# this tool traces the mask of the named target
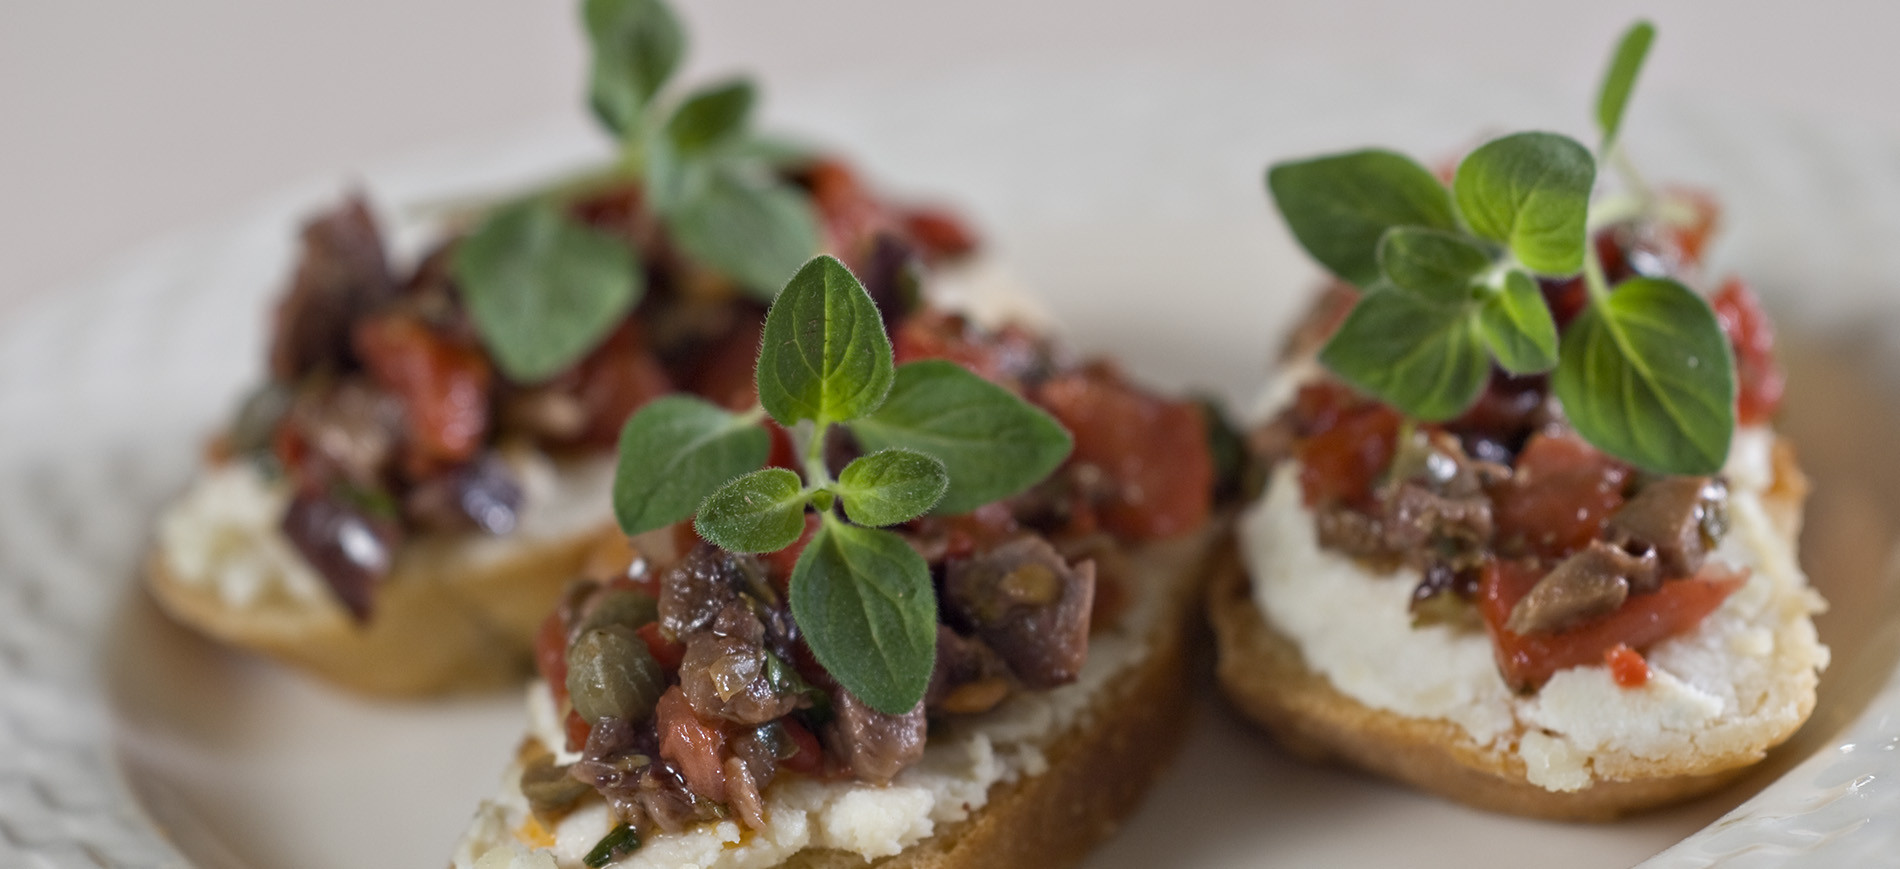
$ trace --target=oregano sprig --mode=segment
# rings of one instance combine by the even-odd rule
[[[1546,132],[1515,133],[1485,143],[1460,161],[1448,190],[1424,166],[1390,151],[1370,150],[1275,164],[1267,173],[1267,187],[1294,235],[1313,258],[1364,293],[1319,355],[1321,362],[1351,384],[1421,421],[1443,421],[1460,415],[1480,397],[1494,365],[1519,376],[1552,372],[1552,388],[1579,434],[1600,449],[1652,472],[1706,475],[1721,468],[1735,426],[1733,353],[1706,300],[1676,281],[1645,276],[1607,287],[1590,233],[1598,161],[1614,153],[1624,111],[1655,31],[1645,21],[1625,33],[1605,77],[1596,108],[1602,143],[1597,154],[1567,136]],[[1537,278],[1565,279],[1582,273],[1590,304],[1560,337]]]
[[[450,265],[478,332],[505,376],[522,383],[538,383],[572,366],[602,341],[645,294],[645,269],[634,242],[592,229],[567,212],[568,199],[606,183],[641,181],[645,204],[657,213],[672,242],[692,259],[764,301],[819,247],[818,223],[808,197],[780,177],[786,148],[755,136],[749,126],[757,89],[745,78],[717,82],[680,97],[667,91],[685,55],[685,34],[678,18],[663,0],[584,0],[581,13],[593,51],[588,100],[600,124],[621,146],[615,171],[590,176],[588,185],[557,187],[496,208],[460,242]]]
[[[841,262],[827,255],[807,261],[778,294],[767,314],[756,373],[760,405],[736,414],[693,397],[675,396],[651,402],[626,422],[614,487],[616,512],[625,533],[638,535],[691,517],[701,538],[735,553],[777,552],[798,542],[812,513],[820,522],[793,567],[790,592],[792,612],[819,663],[848,690],[881,712],[903,714],[920,702],[934,662],[936,607],[928,566],[902,538],[885,529],[931,512],[958,513],[1022,492],[1059,466],[1073,445],[1067,432],[1048,414],[955,364],[934,360],[895,365],[889,338],[865,288]],[[831,426],[847,427],[866,451],[833,476],[824,451]],[[797,468],[763,467],[769,449],[768,417],[792,435]]]

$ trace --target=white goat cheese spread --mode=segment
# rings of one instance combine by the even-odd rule
[[[1201,545],[1197,536],[1132,553],[1132,575],[1157,581],[1133,583],[1131,605],[1116,625],[1091,635],[1088,658],[1076,682],[1049,691],[1016,693],[991,713],[933,723],[923,758],[885,786],[845,781],[824,782],[797,775],[780,776],[764,792],[768,827],[746,834],[734,820],[711,823],[677,833],[654,834],[616,868],[694,867],[698,869],[765,869],[807,848],[839,849],[870,859],[894,855],[984,807],[994,785],[1040,774],[1049,767],[1045,750],[1055,738],[1084,722],[1095,698],[1121,674],[1141,663],[1166,610],[1172,569],[1179,569],[1181,547]],[[455,855],[454,869],[573,869],[614,825],[604,801],[592,800],[564,817],[552,830],[554,846],[540,850],[517,834],[529,818],[528,804],[519,787],[520,767],[517,763],[504,772],[500,797],[483,803]],[[531,737],[557,754],[557,762],[569,762],[550,693],[543,683],[529,688]]]
[[[271,601],[316,607],[341,607],[325,584],[279,529],[293,493],[287,480],[269,478],[252,462],[236,460],[208,469],[159,518],[156,534],[166,569],[181,583],[214,590],[226,605],[243,609]],[[467,556],[476,565],[499,558],[521,543],[560,538],[590,531],[611,523],[612,456],[603,456],[559,462],[528,448],[502,451],[523,491],[522,506],[514,531],[496,536],[469,533],[463,537]]]
[[[1552,791],[1582,790],[1613,767],[1701,753],[1720,755],[1742,746],[1765,722],[1799,714],[1776,687],[1790,669],[1824,668],[1828,658],[1807,615],[1823,608],[1797,564],[1791,541],[1778,534],[1762,504],[1762,492],[1773,482],[1772,430],[1753,428],[1738,431],[1724,472],[1731,486],[1730,531],[1710,557],[1715,562],[1749,571],[1748,581],[1693,630],[1655,645],[1645,653],[1652,676],[1641,688],[1620,688],[1602,664],[1559,671],[1537,693],[1519,697],[1506,686],[1495,665],[1491,640],[1484,632],[1443,625],[1413,626],[1408,604],[1420,576],[1411,567],[1380,574],[1318,544],[1313,513],[1303,505],[1297,462],[1289,460],[1275,470],[1265,494],[1240,520],[1244,556],[1252,574],[1255,603],[1270,625],[1297,644],[1307,665],[1357,702],[1407,716],[1452,721],[1480,745],[1514,752],[1525,761],[1529,781]]]

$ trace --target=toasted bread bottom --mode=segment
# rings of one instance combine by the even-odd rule
[[[376,591],[375,610],[367,623],[357,624],[338,606],[318,607],[287,600],[271,600],[240,608],[227,604],[214,587],[188,584],[172,574],[161,552],[147,558],[147,587],[160,606],[174,619],[219,640],[297,665],[339,686],[368,695],[410,697],[515,686],[530,672],[534,632],[604,535],[619,533],[609,525],[588,533],[510,545],[500,557],[473,558],[453,540],[424,541],[404,547],[391,574]]]
[[[1459,725],[1445,720],[1418,718],[1368,706],[1338,691],[1325,676],[1307,668],[1297,645],[1265,622],[1252,595],[1251,583],[1237,544],[1216,555],[1206,609],[1217,643],[1217,676],[1226,696],[1243,713],[1266,728],[1287,749],[1312,761],[1336,761],[1400,781],[1422,790],[1490,811],[1558,820],[1601,821],[1657,807],[1709,792],[1733,780],[1761,757],[1761,753],[1727,756],[1684,775],[1662,770],[1649,777],[1597,781],[1579,791],[1551,791],[1527,781],[1524,762],[1516,753],[1477,744]],[[1774,453],[1776,480],[1763,498],[1778,532],[1792,539],[1798,531],[1806,483],[1784,441]],[[1793,725],[1772,737],[1770,746],[1785,740],[1812,711],[1815,697],[1807,690]]]
[[[1203,631],[1195,604],[1204,589],[1210,560],[1232,549],[1223,533],[1211,550],[1198,551],[1178,578],[1165,615],[1150,636],[1148,656],[1114,680],[1112,688],[1096,698],[1082,723],[1051,741],[1046,771],[993,786],[987,804],[964,821],[938,829],[935,835],[890,857],[868,862],[857,854],[834,850],[803,850],[781,864],[786,869],[842,869],[871,866],[887,869],[1036,869],[1074,865],[1116,832],[1178,750],[1185,737],[1191,705],[1189,667]]]

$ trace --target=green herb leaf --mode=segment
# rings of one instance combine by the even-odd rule
[[[1451,203],[1443,184],[1429,171],[1404,155],[1382,150],[1368,150],[1277,164],[1269,168],[1266,181],[1279,209],[1298,241],[1314,258],[1342,279],[1366,287],[1379,278],[1376,250],[1383,233],[1395,226],[1418,226],[1448,230],[1457,229]]]
[[[908,521],[928,511],[941,500],[948,487],[949,477],[942,462],[928,455],[907,449],[889,448],[856,458],[840,472],[836,488],[846,514],[852,521],[865,526],[881,527]]]
[[[708,496],[698,509],[694,527],[701,537],[725,550],[736,553],[758,553],[779,551],[795,542],[803,532],[807,493],[798,474],[783,468],[765,468],[733,479]]]
[[[935,508],[939,514],[959,514],[1029,489],[1062,464],[1072,450],[1073,439],[1058,421],[1008,390],[946,360],[924,360],[899,366],[888,400],[873,414],[849,424],[853,433],[867,451],[906,447],[941,460],[949,476],[948,490]]]
[[[1583,262],[1589,199],[1595,176],[1595,162],[1588,150],[1567,136],[1530,131],[1496,139],[1473,151],[1458,167],[1453,187],[1458,207],[1469,226],[1479,236],[1508,245],[1518,261],[1538,273],[1563,276],[1579,272]]]
[[[1601,152],[1607,153],[1617,137],[1626,107],[1655,35],[1655,27],[1649,21],[1638,21],[1625,32],[1605,73],[1598,96],[1597,120],[1602,136]]]
[[[583,864],[589,869],[602,869],[617,860],[637,850],[641,844],[637,828],[627,823],[619,823],[583,857]]]
[[[667,126],[667,136],[674,148],[684,155],[698,154],[735,139],[744,129],[755,100],[755,88],[749,80],[737,79],[705,87],[686,99],[674,113]]]
[[[891,388],[894,376],[893,351],[877,308],[857,278],[839,260],[827,255],[810,259],[790,280],[768,310],[756,373],[761,405],[776,420],[786,427],[808,418],[822,425],[855,419],[879,408]]]
[[[478,332],[504,374],[519,383],[539,382],[570,367],[614,330],[644,292],[644,276],[629,245],[573,219],[551,202],[534,200],[498,209],[455,247],[450,266]]]
[[[647,403],[626,422],[620,437],[613,497],[616,516],[624,532],[632,536],[678,522],[692,515],[706,497],[723,484],[764,464],[770,451],[770,436],[764,427],[700,399],[684,396],[665,396]]]
[[[596,115],[608,129],[623,139],[638,131],[648,104],[677,68],[683,56],[685,41],[681,23],[663,0],[586,0],[583,15],[594,50],[589,98]]]
[[[1506,274],[1503,289],[1485,298],[1479,310],[1479,332],[1490,351],[1504,369],[1515,375],[1543,373],[1554,367],[1558,360],[1558,335],[1548,304],[1533,278],[1523,272],[1513,269]]]
[[[936,630],[936,601],[927,564],[903,539],[888,531],[851,526],[829,516],[798,558],[791,577],[790,598],[793,615],[819,663],[849,692],[878,711],[893,715],[908,713],[922,699],[934,665]]]
[[[1709,474],[1718,471],[1725,461],[1735,425],[1734,407],[1736,388],[1732,350],[1708,302],[1678,282],[1641,277],[1621,283],[1608,297],[1595,301],[1566,330],[1552,387],[1580,436],[1606,452],[1652,472],[1668,474]]]
[[[1447,304],[1457,304],[1472,299],[1472,280],[1493,264],[1496,255],[1482,243],[1457,233],[1417,227],[1394,227],[1381,238],[1377,251],[1379,266],[1386,279],[1399,288],[1415,292],[1431,300]]]
[[[673,182],[685,191],[678,195],[679,203],[664,213],[673,241],[691,257],[732,279],[755,297],[766,300],[819,248],[818,226],[809,200],[801,191],[774,180],[751,177],[725,167],[711,167],[702,178]],[[675,170],[683,174],[691,169]]]
[[[1319,355],[1321,362],[1348,382],[1417,419],[1436,422],[1457,416],[1477,399],[1489,376],[1489,360],[1475,332],[1470,306],[1441,305],[1412,293],[1381,285],[1362,297]]]

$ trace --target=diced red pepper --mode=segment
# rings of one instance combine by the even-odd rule
[[[473,457],[482,444],[490,423],[489,403],[492,372],[487,358],[476,348],[440,335],[415,315],[395,312],[359,321],[353,333],[354,347],[375,382],[400,400],[405,411],[408,439],[405,445],[405,461],[412,474],[422,474],[439,467],[461,463]]]
[[[1613,679],[1619,686],[1629,689],[1641,688],[1648,681],[1650,670],[1644,657],[1626,644],[1618,643],[1605,653],[1605,664],[1609,669]]]
[[[1619,644],[1638,650],[1693,628],[1744,582],[1746,575],[1713,565],[1692,577],[1667,581],[1655,592],[1633,596],[1614,612],[1558,633],[1515,634],[1504,627],[1514,606],[1545,575],[1545,569],[1535,561],[1491,561],[1481,573],[1478,605],[1493,642],[1498,664],[1506,682],[1519,691],[1535,690],[1561,669],[1600,663]]]
[[[716,724],[704,721],[695,714],[679,686],[674,685],[660,697],[655,711],[660,756],[678,768],[692,792],[718,803],[726,801],[726,781],[723,765],[726,752],[727,734]]]
[[[1737,416],[1742,425],[1754,425],[1768,422],[1779,407],[1785,391],[1785,376],[1776,362],[1774,326],[1761,307],[1758,299],[1741,279],[1729,279],[1711,301],[1718,319],[1734,350],[1738,385]]]
[[[660,666],[669,673],[678,671],[685,652],[685,645],[675,639],[668,639],[661,630],[658,622],[650,622],[636,629],[636,634],[645,642],[649,651]]]
[[[1622,504],[1630,473],[1629,468],[1571,434],[1552,435],[1541,433],[1532,436],[1519,456],[1512,478],[1492,490],[1498,545],[1506,553],[1524,552],[1556,559],[1582,548],[1600,535],[1611,514]]]
[[[779,720],[794,748],[791,756],[780,758],[782,767],[813,777],[823,777],[826,771],[825,756],[821,745],[813,733],[794,718],[787,717]]]
[[[1102,525],[1119,537],[1136,540],[1162,539],[1186,533],[1200,526],[1210,515],[1213,500],[1214,472],[1203,408],[1194,402],[1168,400],[1141,391],[1128,384],[1112,367],[1097,364],[1052,378],[1039,387],[1034,398],[1073,434],[1075,446],[1070,461],[1097,466],[1113,484],[1110,497],[1099,505]]]

